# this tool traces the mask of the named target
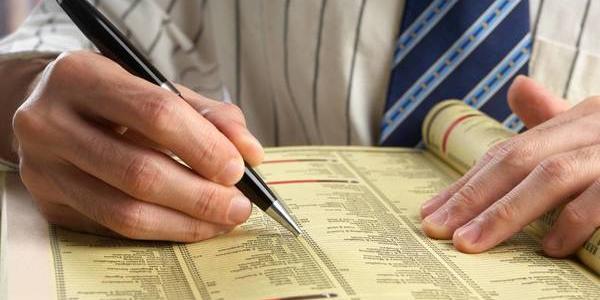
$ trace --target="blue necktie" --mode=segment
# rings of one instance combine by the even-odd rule
[[[461,99],[466,103],[486,113],[514,130],[520,130],[523,126],[519,119],[511,113],[506,100],[507,90],[514,77],[519,74],[527,74],[532,44],[529,23],[529,9],[527,0],[429,0],[407,0],[399,38],[395,49],[391,75],[384,115],[381,126],[380,144],[386,146],[415,146],[421,141],[421,124],[428,110],[440,101],[447,99]]]

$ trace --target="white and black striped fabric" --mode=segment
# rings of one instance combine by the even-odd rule
[[[266,146],[307,144],[352,144],[371,145],[376,143],[379,135],[378,129],[383,112],[394,48],[403,12],[404,0],[96,0],[92,2],[104,12],[145,51],[154,63],[171,79],[215,99],[229,99],[240,106],[246,114],[250,128]],[[600,93],[600,35],[596,32],[600,25],[600,0],[530,0],[531,25],[534,42],[529,73],[557,94],[564,96],[574,103],[587,96]],[[19,55],[26,52],[56,52],[93,48],[61,12],[54,0],[45,0],[17,32],[0,42],[0,55]]]

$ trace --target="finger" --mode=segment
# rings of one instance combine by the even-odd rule
[[[215,126],[233,143],[246,161],[253,166],[260,164],[264,156],[264,152],[261,144],[250,132],[247,128],[245,119],[241,110],[234,104],[216,101],[205,98],[189,89],[183,86],[178,87],[186,101]]]
[[[57,204],[49,202],[45,202],[44,206],[39,206],[41,212],[49,223],[72,230],[80,232],[90,233],[113,237],[119,237],[119,235],[94,221],[68,206],[67,205]]]
[[[62,170],[63,178],[54,181],[67,194],[68,205],[89,218],[122,236],[133,239],[152,240],[166,240],[184,242],[191,242],[204,240],[229,231],[234,226],[219,225],[199,220],[174,210],[154,204],[140,201],[133,198],[106,184],[76,169],[66,166]]]
[[[563,116],[552,120],[512,139],[489,152],[493,158],[472,177],[436,211],[423,220],[422,226],[425,233],[431,237],[445,239],[451,238],[455,230],[476,216],[507,193],[528,175],[536,165],[546,158],[559,153],[566,152],[592,144],[600,142],[600,137],[595,133],[597,115],[584,115],[580,110],[573,110]],[[560,125],[548,125],[566,118],[573,118],[573,114],[579,115],[576,123],[572,121]],[[573,131],[579,134],[573,135]]]
[[[46,175],[51,172],[41,170],[35,167],[45,165],[45,162],[40,161],[36,164],[29,163],[29,159],[21,160],[21,166],[20,175],[24,184],[25,184],[40,212],[49,223],[57,225],[74,230],[105,235],[115,236],[115,233],[89,219],[67,205],[63,204],[66,197],[58,187],[53,184],[53,181],[48,179]]]
[[[600,199],[600,181],[597,180],[575,199],[567,204],[561,212],[558,218],[551,229],[544,238],[543,243],[544,251],[549,255],[555,257],[565,257],[577,251],[592,235],[600,226],[600,202],[597,200]]]
[[[420,212],[421,219],[424,219],[432,213],[434,212],[447,202],[448,199],[462,188],[476,173],[490,161],[493,157],[489,155],[485,155],[482,159],[475,164],[467,173],[458,180],[451,185],[444,189],[439,193],[435,196],[423,203],[421,207]]]
[[[176,154],[193,169],[207,179],[227,185],[232,185],[241,179],[244,169],[244,164],[240,154],[232,143],[210,122],[203,117],[182,99],[178,97],[173,93],[135,77],[122,75],[105,82],[101,82],[84,98],[83,94],[75,104],[83,113],[97,118],[99,117],[135,130],[162,147],[166,148]],[[104,105],[99,105],[94,101],[90,101],[89,94],[101,95]]]
[[[520,75],[515,78],[508,91],[508,102],[511,109],[524,123],[527,128],[532,128],[544,122],[569,109],[570,105],[565,100],[555,96],[549,91],[532,79],[528,77]]]
[[[526,178],[507,194],[466,225],[456,230],[453,237],[454,244],[461,252],[477,253],[490,249],[513,235],[546,212],[566,201],[572,195],[582,191],[600,176],[600,150],[600,146],[591,146],[548,158],[538,165]]]
[[[94,176],[126,193],[134,198],[177,210],[198,219],[210,222],[229,225],[240,224],[247,219],[251,211],[251,202],[233,187],[226,187],[204,179],[169,157],[153,150],[143,148],[122,139],[110,131],[103,131],[89,126],[80,126],[70,134],[70,143],[60,154],[63,159],[71,162],[85,172]]]

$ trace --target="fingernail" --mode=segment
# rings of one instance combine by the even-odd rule
[[[227,163],[226,167],[223,169],[217,178],[218,181],[228,184],[234,184],[240,179],[243,174],[244,170],[244,164],[242,160],[234,159]]]
[[[435,212],[424,219],[424,222],[428,223],[435,226],[443,226],[446,222],[448,218],[448,213],[446,209],[442,209]]]
[[[237,224],[244,222],[249,216],[251,211],[251,204],[248,198],[241,196],[235,196],[231,201],[228,216],[230,222]]]
[[[459,228],[456,234],[457,238],[472,245],[472,244],[476,244],[479,239],[481,235],[481,225],[476,221],[472,221],[460,229]]]
[[[563,244],[563,240],[561,237],[557,236],[549,236],[546,240],[544,244],[546,249],[553,251],[557,251],[561,250]]]

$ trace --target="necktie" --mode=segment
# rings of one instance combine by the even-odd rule
[[[523,125],[510,111],[506,100],[507,88],[517,74],[527,74],[532,44],[529,23],[528,0],[429,0],[407,0],[399,38],[396,44],[386,105],[381,127],[380,144],[386,146],[415,146],[421,139],[421,124],[426,113],[438,102],[450,98],[461,99],[466,103],[486,113],[514,130],[520,130]]]

